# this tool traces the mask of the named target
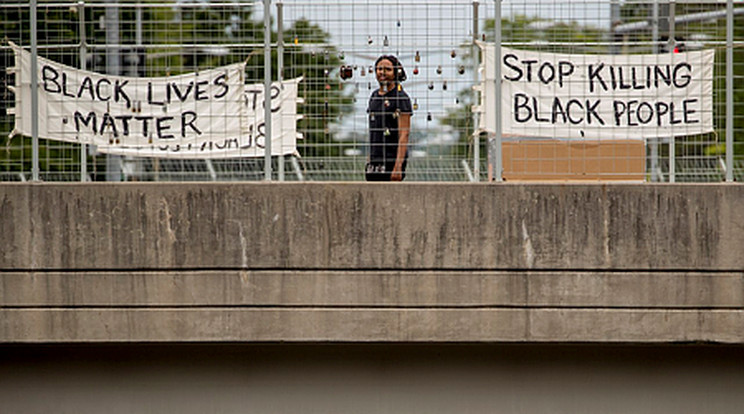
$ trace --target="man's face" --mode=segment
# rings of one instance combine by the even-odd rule
[[[390,60],[384,59],[377,63],[376,70],[376,78],[381,84],[385,84],[393,82],[395,80],[395,76],[393,63]]]

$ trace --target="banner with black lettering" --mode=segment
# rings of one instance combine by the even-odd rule
[[[146,157],[171,158],[222,158],[263,157],[265,153],[264,111],[264,84],[259,84],[244,85],[243,99],[235,106],[243,106],[241,116],[241,132],[214,140],[204,139],[194,143],[183,140],[168,142],[161,141],[157,143],[138,146],[130,146],[123,144],[98,147],[99,151],[113,154]],[[272,119],[272,146],[271,151],[273,155],[286,155],[296,153],[296,140],[303,137],[295,130],[299,117],[297,113],[298,87],[301,77],[279,83],[273,83],[271,89]]]
[[[501,78],[502,132],[509,135],[549,137],[559,139],[640,139],[701,134],[713,131],[713,82],[714,50],[707,50],[647,55],[590,55],[560,54],[519,50],[502,47],[501,66]],[[495,48],[493,44],[479,42],[482,51],[481,104],[474,109],[482,113],[479,127],[486,131],[495,131]]]
[[[176,76],[149,78],[113,76],[80,70],[38,57],[38,132],[39,138],[94,145],[102,152],[137,156],[179,158],[259,157],[264,155],[263,118],[263,85],[245,85],[245,62]],[[297,80],[272,87],[272,98],[278,98],[272,112],[272,155],[292,154],[296,150]],[[11,134],[31,135],[31,65],[30,53],[12,44],[15,55],[15,128]]]

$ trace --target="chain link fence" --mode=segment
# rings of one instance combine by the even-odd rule
[[[744,85],[744,6],[724,1],[457,1],[339,1],[269,1],[271,40],[266,39],[265,2],[183,1],[166,2],[37,2],[0,5],[0,130],[0,181],[33,180],[35,164],[41,181],[205,181],[264,180],[268,172],[273,180],[361,181],[368,152],[368,98],[377,85],[372,66],[379,55],[392,54],[400,58],[409,78],[402,84],[413,102],[407,181],[485,181],[489,179],[489,154],[502,160],[502,175],[490,168],[490,176],[512,180],[617,180],[641,182],[713,182],[744,179]],[[173,158],[113,155],[96,146],[16,134],[10,137],[18,111],[14,89],[17,73],[11,41],[29,51],[35,46],[38,56],[81,70],[104,74],[150,79],[203,71],[236,63],[245,63],[245,84],[264,84],[267,66],[274,81],[301,78],[297,93],[296,152],[272,157],[269,166],[263,156]],[[476,42],[494,43],[502,47],[545,54],[621,56],[682,54],[699,50],[713,50],[712,131],[618,142],[590,136],[570,139],[559,134],[501,134],[484,126],[483,100],[488,80],[483,71],[484,54]],[[36,8],[36,33],[31,32],[32,8]],[[268,43],[271,61],[264,58]]]

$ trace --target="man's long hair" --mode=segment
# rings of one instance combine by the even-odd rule
[[[395,73],[395,81],[399,83],[404,81],[408,78],[401,63],[398,58],[393,55],[381,55],[375,62],[375,71],[377,66],[381,60],[389,60],[393,65]]]

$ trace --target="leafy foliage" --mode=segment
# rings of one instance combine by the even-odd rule
[[[252,7],[234,6],[211,7],[206,3],[200,7],[146,7],[142,9],[142,42],[147,48],[136,46],[136,8],[119,7],[119,38],[122,45],[119,64],[120,74],[128,76],[167,76],[244,61],[248,62],[246,69],[246,82],[264,83],[264,23],[253,19]],[[351,110],[351,96],[345,92],[333,69],[341,65],[335,46],[329,44],[330,36],[319,27],[306,20],[300,20],[285,30],[284,41],[284,80],[302,76],[304,80],[300,84],[300,94],[304,101],[297,109],[304,117],[297,128],[306,134],[299,146],[303,155],[339,156],[339,149],[333,145],[329,127],[343,112]],[[38,45],[78,45],[81,37],[78,8],[42,7],[38,11]],[[87,7],[84,12],[86,45],[89,45],[86,64],[88,70],[106,73],[106,39],[105,8]],[[40,169],[44,172],[79,172],[79,145],[42,140],[40,144]],[[14,138],[1,138],[6,150],[0,152],[0,169],[9,172],[27,172],[31,170],[31,138],[18,136]],[[30,45],[29,8],[1,9],[3,35],[24,47]],[[7,108],[14,106],[13,97],[7,86],[13,82],[12,76],[2,69],[0,84],[0,131],[10,132],[13,118],[7,114]],[[39,49],[39,55],[73,67],[81,67],[79,49],[67,47]],[[13,54],[6,48],[0,56],[0,63],[4,68],[13,65]],[[278,80],[277,47],[272,47],[272,79]],[[106,166],[89,156],[90,171],[101,171]],[[277,34],[272,31],[272,42],[276,44]]]
[[[541,19],[522,16],[516,16],[502,20],[502,43],[506,45],[513,42],[518,42],[518,48],[532,50],[541,50],[559,53],[566,52],[577,53],[607,53],[606,49],[597,45],[606,39],[607,32],[591,26],[583,26],[575,22],[557,22],[536,30],[535,26],[541,26]],[[452,126],[459,134],[459,141],[470,145],[457,145],[452,148],[453,153],[459,156],[466,156],[464,148],[468,148],[468,153],[472,153],[472,136],[474,129],[472,123],[472,94],[465,90],[460,97],[460,101],[464,104],[451,111],[441,120],[442,124]],[[714,86],[715,124],[719,133],[718,142],[725,142],[725,65],[725,47],[702,43],[696,47],[716,47],[716,74]],[[725,39],[725,21],[708,21],[678,24],[676,28],[679,38],[684,39],[690,44],[693,34],[706,34],[709,39]],[[621,11],[624,21],[647,20],[649,15],[648,4],[625,3]],[[744,89],[736,86],[734,94],[734,131],[744,131]],[[725,153],[725,147],[722,143],[715,145],[686,145],[683,150],[686,155],[710,155]],[[640,45],[641,49],[635,53],[650,53],[651,37],[650,31],[641,31],[627,35],[625,43],[631,42]],[[721,6],[713,4],[705,5],[698,4],[692,5],[678,4],[676,11],[677,15],[717,10],[721,10]],[[744,17],[740,15],[735,17],[734,28],[734,39],[744,38]],[[744,155],[744,134],[738,134],[735,138],[735,150],[737,155]],[[744,62],[744,48],[734,48],[734,62]],[[744,77],[744,65],[734,64],[734,79]],[[493,41],[494,20],[488,20],[485,32],[489,34],[488,41]],[[463,58],[467,65],[476,65],[477,56],[465,55]],[[688,144],[696,140],[707,142],[711,140],[709,136],[687,137]],[[485,140],[481,140],[481,154],[485,154]]]
[[[545,22],[541,19],[518,15],[508,19],[502,19],[502,44],[506,45],[515,44],[517,48],[529,50],[542,50],[557,53],[576,53],[577,47],[585,53],[595,52],[595,45],[602,40],[605,32],[593,27],[584,27],[575,22],[557,22],[538,29]],[[453,145],[452,154],[459,157],[468,157],[473,155],[473,135],[475,130],[471,108],[473,104],[473,94],[469,90],[465,90],[460,93],[458,98],[461,104],[456,109],[449,111],[445,117],[440,120],[442,124],[450,126],[459,134],[458,140],[462,145]],[[462,58],[465,66],[476,67],[479,63],[479,54],[465,53]],[[486,40],[493,43],[494,19],[487,21],[485,26]],[[487,139],[480,139],[480,153],[485,156],[487,149]]]

